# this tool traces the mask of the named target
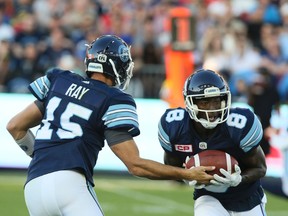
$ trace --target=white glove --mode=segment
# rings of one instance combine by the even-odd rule
[[[225,170],[221,168],[220,171],[225,177],[222,177],[217,174],[214,174],[214,180],[211,180],[210,182],[212,185],[223,186],[223,185],[231,187],[235,187],[240,184],[241,180],[242,182],[241,170],[239,166],[237,165],[235,165],[235,172],[231,174]]]
[[[183,180],[187,185],[195,188],[196,189],[201,189],[205,187],[205,185],[203,184],[199,184],[201,185],[197,184],[197,181],[195,180],[190,181],[184,180]]]

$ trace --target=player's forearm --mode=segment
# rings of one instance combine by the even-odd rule
[[[261,178],[265,176],[266,172],[266,167],[261,167],[263,168],[255,168],[247,170],[242,171],[242,179],[241,183],[249,183],[254,182]]]
[[[40,124],[42,119],[42,114],[39,108],[36,103],[32,102],[34,103],[29,104],[27,107],[17,114],[12,118],[11,118],[6,127],[6,128],[15,140],[17,140],[21,139],[26,135],[28,130]]]
[[[263,152],[261,147],[259,145],[256,149],[252,150],[248,158],[247,156],[243,162],[242,160],[242,162],[246,168],[242,169],[241,176],[242,174],[242,183],[250,183],[255,181],[265,176],[267,169],[267,167],[264,153]]]
[[[151,179],[158,180],[166,180],[170,179],[170,180],[191,179],[193,176],[193,174],[182,168],[175,167],[173,166],[168,166],[151,160],[141,159],[143,160],[139,160],[139,162],[132,165],[132,166],[128,167],[130,173],[135,176],[148,178]]]
[[[184,180],[191,181],[195,180],[200,184],[208,184],[211,182],[209,181],[213,179],[213,176],[207,174],[205,171],[211,171],[215,169],[215,167],[200,166],[192,169],[186,169],[162,164],[155,161],[143,159],[139,158],[139,160],[131,166],[127,166],[131,174],[135,175],[136,176],[143,177],[156,180]]]
[[[34,143],[35,139],[34,135],[31,131],[31,130],[20,129],[14,121],[10,121],[7,125],[6,128],[12,136],[13,137],[15,141],[19,146],[28,156],[32,156],[34,151]]]
[[[20,129],[19,126],[16,121],[13,121],[13,119],[11,119],[6,126],[7,131],[9,132],[14,139],[15,140],[19,140],[25,136],[28,130]]]

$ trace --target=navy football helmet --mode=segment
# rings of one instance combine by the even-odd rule
[[[134,64],[131,57],[130,48],[122,39],[114,35],[103,35],[96,39],[91,44],[87,45],[88,47],[86,53],[85,63],[86,67],[86,74],[91,78],[91,73],[96,72],[105,74],[113,78],[115,83],[114,84],[119,86],[120,89],[124,90],[128,87],[130,80],[133,76],[133,72]]]
[[[228,117],[230,111],[231,103],[231,94],[228,86],[225,80],[218,74],[212,70],[200,69],[192,74],[190,77],[188,77],[185,83],[183,92],[186,108],[191,118],[196,121],[201,123],[203,127],[209,129],[214,129],[217,125],[222,123],[226,121]],[[220,97],[221,105],[220,109],[209,110],[199,109],[195,102],[204,98],[210,98],[213,97]],[[219,113],[216,119],[210,120],[209,113]],[[197,116],[200,111],[206,114],[206,119],[202,118],[198,118]]]

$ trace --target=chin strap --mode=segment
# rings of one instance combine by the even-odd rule
[[[217,118],[214,122],[210,122],[206,120],[201,118],[202,119],[198,119],[201,120],[197,122],[201,123],[202,126],[207,129],[211,129],[215,128],[218,124],[218,123],[220,120],[220,118]]]

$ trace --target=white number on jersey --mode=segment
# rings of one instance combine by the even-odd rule
[[[173,121],[181,121],[184,117],[184,110],[172,110],[168,112],[166,116],[166,121],[169,123]]]
[[[227,121],[227,125],[233,127],[235,127],[241,129],[245,127],[247,120],[248,119],[244,116],[240,114],[232,113],[231,113],[228,118]]]
[[[230,114],[227,120],[227,125],[233,127],[235,127],[241,129],[245,127],[247,120],[246,116],[240,114],[234,113],[230,113]],[[184,110],[180,110],[176,109],[177,110],[172,110],[167,113],[166,117],[166,121],[169,123],[173,121],[181,121],[184,117]]]
[[[74,122],[71,121],[71,117],[76,116],[77,116],[85,120],[89,120],[91,113],[92,115],[92,110],[74,103],[70,102],[67,106],[65,111],[62,114],[60,118],[60,122],[62,129],[58,128],[56,132],[60,139],[70,139],[74,138],[78,136],[82,136],[83,132],[82,128],[81,127],[78,123]],[[43,125],[37,132],[36,139],[51,139],[53,130],[49,128],[51,124],[50,122],[54,120],[54,113],[56,109],[59,105],[62,99],[57,97],[53,97],[49,102],[46,109],[47,113],[46,119],[42,120]]]

